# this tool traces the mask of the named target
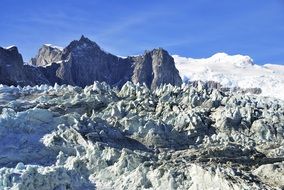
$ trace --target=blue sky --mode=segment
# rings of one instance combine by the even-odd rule
[[[104,49],[114,54],[126,56],[143,53],[147,49],[152,49],[156,47],[163,47],[173,54],[195,58],[208,57],[217,52],[225,52],[231,54],[244,54],[252,57],[258,64],[270,63],[284,64],[284,0],[170,0],[143,0],[139,1],[131,0],[16,0],[1,0],[0,9],[0,46],[17,45],[25,60],[35,55],[42,44],[49,43],[65,47],[71,41],[78,38],[83,34],[99,44]]]

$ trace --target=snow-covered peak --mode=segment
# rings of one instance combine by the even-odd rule
[[[240,55],[229,55],[225,53],[218,53],[208,58],[204,58],[198,59],[182,57],[177,55],[173,55],[177,68],[181,76],[185,80],[190,80],[215,81],[221,83],[221,85],[228,87],[234,87],[238,86],[242,88],[253,88],[257,87],[262,88],[262,95],[266,96],[270,96],[279,98],[284,99],[284,65],[278,65],[272,64],[260,65],[254,64],[253,59],[248,56]]]
[[[229,55],[225,53],[216,53],[216,54],[212,56],[209,60],[214,60],[216,64],[217,63],[230,63],[236,65],[234,66],[244,67],[253,65],[253,59],[248,56],[240,55],[241,54],[235,55]]]
[[[239,67],[245,67],[254,65],[253,60],[251,57],[244,55],[236,54],[238,55],[229,55],[225,53],[221,52],[223,53],[217,53],[212,56],[208,58],[202,58],[198,59],[181,57],[177,55],[173,55],[174,58],[177,62],[182,63],[194,62],[202,64],[211,64],[217,65],[223,64],[221,65],[227,66],[230,64]]]
[[[64,48],[62,47],[57,46],[50,44],[44,44],[44,46],[53,48],[57,49],[61,51],[63,51]]]
[[[17,48],[16,45],[12,45],[7,47],[4,49],[8,49]]]

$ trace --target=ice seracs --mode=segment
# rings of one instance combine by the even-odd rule
[[[0,84],[0,189],[17,189],[26,190],[41,189],[45,190],[109,189],[189,189],[193,190],[202,189],[283,189],[284,135],[284,101],[273,97],[283,97],[283,67],[274,65],[257,66],[249,56],[230,56],[224,53],[217,54],[207,59],[193,59],[176,56],[172,57],[162,48],[146,51],[143,55],[124,58],[118,57],[105,52],[94,42],[82,36],[80,40],[73,41],[62,51],[54,47],[45,45],[35,59],[37,67],[24,65],[17,48],[6,49],[0,47],[0,67],[7,75],[0,75],[0,80],[12,87]],[[175,66],[174,60],[183,77],[189,79],[191,83],[183,83]],[[235,87],[230,90],[225,87]],[[37,85],[44,83],[52,84]]]
[[[180,87],[169,85],[163,85],[151,91],[146,85],[135,84],[128,82],[119,90],[104,83],[97,82],[84,88],[57,84],[53,86],[44,85],[32,87],[18,87],[0,86],[0,144],[4,145],[0,147],[0,189],[96,189],[230,189],[263,189],[282,188],[284,184],[279,181],[283,178],[284,144],[283,122],[284,102],[278,99],[249,95],[241,91],[223,91],[213,85],[200,82],[196,84],[185,84]]]

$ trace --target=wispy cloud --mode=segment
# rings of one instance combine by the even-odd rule
[[[170,16],[174,13],[166,10],[162,7],[156,6],[152,6],[154,7],[151,7],[147,10],[143,10],[137,11],[130,13],[128,13],[120,17],[116,18],[115,18],[111,21],[107,23],[105,23],[104,28],[100,30],[98,34],[96,36],[100,38],[105,38],[117,35],[118,34],[124,33],[126,31],[130,32],[129,31],[137,26],[146,25],[152,22],[156,22],[158,25],[161,20],[161,18],[165,18]]]

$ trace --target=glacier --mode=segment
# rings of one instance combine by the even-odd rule
[[[40,189],[44,190],[91,189],[227,189],[283,189],[284,163],[284,102],[280,99],[244,93],[243,91],[234,92],[208,87],[204,82],[198,82],[196,86],[184,83],[181,87],[165,85],[151,91],[146,85],[127,82],[121,89],[113,88],[105,83],[94,82],[94,84],[84,88],[67,85],[49,85],[19,87],[0,85],[0,155],[0,189],[27,190]]]
[[[253,59],[251,57],[243,55],[229,55],[225,53],[217,53],[212,56],[208,58],[195,59],[193,58],[188,58],[177,55],[173,55],[177,68],[181,76],[184,80],[197,81],[199,80],[204,81],[212,81],[219,82],[222,86],[232,88],[236,87],[245,88],[261,88],[262,90],[261,96],[273,97],[277,98],[284,99],[284,65],[270,64],[258,65],[254,63]]]

